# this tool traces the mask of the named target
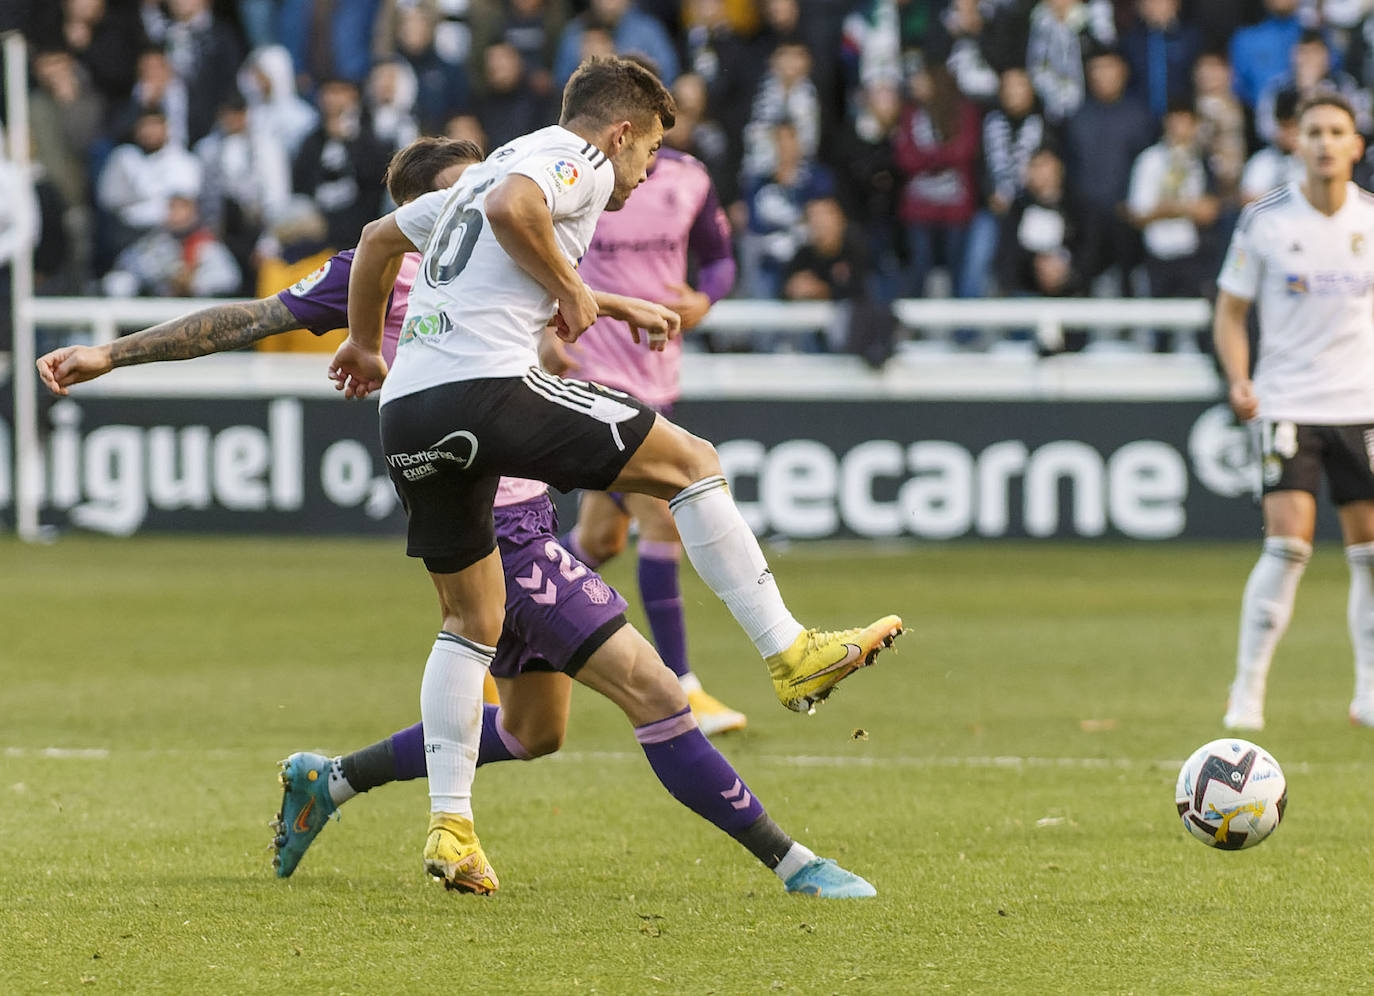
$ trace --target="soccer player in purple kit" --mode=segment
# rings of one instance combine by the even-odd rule
[[[502,706],[484,705],[477,765],[556,752],[563,740],[573,677],[615,701],[627,713],[655,773],[674,797],[737,840],[778,875],[788,891],[841,899],[874,895],[871,885],[792,840],[772,821],[742,779],[691,723],[684,691],[641,635],[625,622],[623,598],[556,543],[553,506],[542,483],[503,478],[496,498],[495,521],[506,580],[506,622],[492,667],[501,690]],[[277,295],[247,304],[225,303],[158,326],[103,347],[63,347],[38,360],[40,374],[55,394],[123,365],[196,356],[237,347],[302,325],[319,334],[344,326],[352,252],[344,252],[304,280]],[[277,820],[273,863],[279,877],[287,877],[342,802],[381,784],[426,776],[423,730],[418,723],[364,749],[334,758],[299,752],[283,762],[283,804]],[[429,189],[452,183],[465,166],[481,158],[472,144],[423,138],[396,155],[387,176],[393,200],[403,204]],[[388,305],[384,357],[393,357],[419,256],[405,258]],[[469,891],[491,892],[498,883],[489,873]]]
[[[479,695],[504,625],[503,571],[491,513],[500,476],[534,478],[559,488],[643,492],[668,500],[685,550],[702,579],[730,610],[764,660],[781,704],[807,713],[903,632],[900,616],[886,615],[865,626],[836,631],[806,628],[789,612],[757,541],[731,498],[714,446],[687,433],[630,396],[597,385],[562,380],[538,369],[536,342],[550,320],[572,342],[603,313],[620,318],[660,346],[679,329],[679,317],[660,305],[593,292],[575,270],[604,209],[618,210],[640,183],[674,113],[673,98],[645,68],[610,56],[585,61],[564,88],[560,123],[515,139],[469,170],[452,190],[427,194],[363,229],[349,283],[349,338],[336,351],[330,373],[346,397],[363,397],[379,389],[383,451],[407,512],[407,554],[423,561],[438,595],[442,626],[427,659],[420,695],[431,815],[423,858],[426,870],[452,888],[490,892],[495,878],[475,830],[471,793],[483,724]],[[423,257],[392,366],[382,356],[383,324],[397,259],[422,247]],[[692,736],[706,742],[688,708],[664,716],[664,700],[634,703],[637,735],[663,738],[667,751],[686,750]],[[611,677],[612,688],[632,681],[644,663],[637,659]]]
[[[698,325],[712,304],[730,291],[736,274],[729,224],[705,167],[687,154],[664,147],[649,166],[647,177],[621,211],[603,213],[578,270],[589,286],[659,301],[680,315],[684,332]],[[625,548],[631,519],[639,525],[637,577],[644,609],[658,652],[682,684],[703,732],[709,736],[745,727],[746,716],[707,693],[689,664],[683,602],[678,581],[682,545],[667,502],[649,495],[584,492],[576,526],[564,537],[563,544],[587,565],[598,568]],[[624,322],[602,316],[576,342],[560,348],[570,375],[633,395],[666,416],[680,395],[681,338],[670,339],[661,351],[634,340]],[[697,265],[697,289],[687,285],[689,252]],[[561,341],[548,335],[548,343],[558,351]]]

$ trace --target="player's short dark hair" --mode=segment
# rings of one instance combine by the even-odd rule
[[[1176,114],[1186,114],[1195,118],[1197,113],[1191,98],[1184,95],[1176,95],[1169,98],[1166,103],[1165,116]]]
[[[630,52],[621,57],[626,60],[640,66],[645,69],[659,79],[662,80],[662,73],[658,63],[647,55],[637,52]]]
[[[1274,112],[1275,120],[1280,123],[1293,121],[1297,119],[1301,98],[1296,89],[1286,87],[1277,93],[1274,103]]]
[[[1328,89],[1320,89],[1302,101],[1298,108],[1297,115],[1300,120],[1306,113],[1312,109],[1323,106],[1336,108],[1346,113],[1357,128],[1356,113],[1350,101],[1338,92]]]
[[[576,119],[582,119],[599,128],[623,120],[630,120],[636,129],[649,127],[652,118],[657,117],[665,130],[672,128],[676,118],[676,104],[671,94],[653,73],[635,62],[614,56],[590,58],[582,63],[569,80],[564,89],[560,123],[567,124]]]
[[[426,136],[414,140],[393,155],[386,169],[384,183],[393,201],[398,205],[411,201],[432,190],[438,173],[456,164],[473,164],[483,161],[483,152],[474,142],[437,136]]]

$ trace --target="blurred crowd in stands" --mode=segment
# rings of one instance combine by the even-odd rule
[[[1294,174],[1295,108],[1305,93],[1328,86],[1351,98],[1368,133],[1374,65],[1374,1],[1362,0],[10,0],[0,26],[22,30],[29,48],[33,189],[22,189],[11,164],[0,158],[0,261],[32,247],[39,294],[258,295],[278,289],[357,239],[363,224],[389,209],[380,180],[389,155],[417,135],[435,133],[476,140],[487,150],[557,119],[559,89],[582,58],[595,53],[638,53],[653,61],[676,95],[681,113],[666,142],[699,158],[710,171],[736,233],[741,297],[873,301],[926,296],[1207,295],[1238,208]]]

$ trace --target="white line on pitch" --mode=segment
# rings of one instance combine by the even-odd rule
[[[1083,770],[1127,770],[1152,769],[1177,770],[1183,760],[1148,760],[1120,758],[1016,756],[919,756],[793,755],[761,754],[741,759],[742,766],[765,765],[823,768],[949,768],[998,769],[1053,768]],[[194,757],[203,760],[234,760],[264,755],[259,747],[136,749],[81,748],[52,746],[38,748],[9,746],[0,751],[5,758],[73,760],[89,761],[122,758]],[[606,762],[643,762],[643,753],[627,751],[563,751],[548,758],[566,763],[589,761]],[[1367,771],[1374,766],[1374,762],[1347,761],[1343,762],[1286,762],[1283,767],[1290,773],[1303,773],[1315,770],[1340,770]]]

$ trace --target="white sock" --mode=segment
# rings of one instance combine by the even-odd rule
[[[427,661],[421,687],[420,702],[425,741],[427,773],[432,812],[444,812],[472,818],[471,787],[475,773],[483,711],[483,681],[495,650],[446,632],[440,632]]]
[[[328,789],[331,799],[337,807],[359,794],[352,786],[344,775],[341,764],[342,756],[337,756],[332,759],[328,775]]]
[[[1354,702],[1367,709],[1374,701],[1374,542],[1347,546],[1345,552],[1351,576],[1347,616],[1355,657],[1355,687]]]
[[[686,553],[701,578],[724,603],[764,658],[779,652],[791,645],[804,629],[787,610],[756,538],[735,505],[723,477],[714,475],[691,484],[669,502]]]
[[[794,842],[777,866],[773,870],[780,879],[785,882],[804,866],[815,859],[816,855],[800,843]]]
[[[1252,571],[1243,594],[1235,681],[1232,698],[1240,696],[1263,701],[1269,669],[1275,649],[1291,618],[1297,587],[1311,553],[1311,545],[1303,540],[1290,537],[1270,537],[1265,539],[1261,556]]]

